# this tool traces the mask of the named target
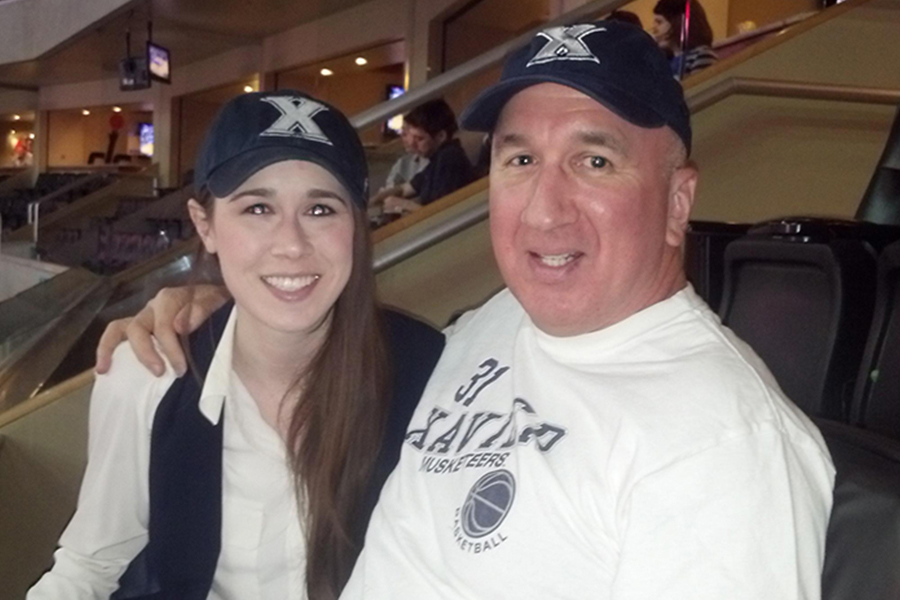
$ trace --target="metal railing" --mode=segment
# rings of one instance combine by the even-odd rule
[[[693,115],[733,95],[743,95],[799,99],[894,105],[900,104],[900,90],[839,85],[751,78],[733,77],[719,82],[687,98],[687,104]]]
[[[39,199],[29,203],[27,206],[27,224],[32,225],[32,240],[36,252],[39,232],[40,208],[41,204],[88,185],[94,182],[107,177],[109,173],[101,172],[77,179],[69,183]]]
[[[405,111],[442,94],[455,85],[470,77],[502,62],[507,55],[528,44],[537,32],[550,27],[572,24],[591,16],[608,13],[630,2],[632,0],[595,0],[532,29],[434,78],[399,97],[383,103],[356,115],[349,120],[355,128],[362,129]]]

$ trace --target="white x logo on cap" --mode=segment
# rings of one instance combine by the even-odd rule
[[[591,51],[583,40],[585,36],[593,33],[606,31],[606,29],[587,24],[556,27],[541,31],[537,35],[546,38],[547,42],[527,64],[526,67],[561,60],[588,61],[599,63],[599,59]]]
[[[331,141],[311,117],[322,111],[329,110],[325,106],[311,100],[288,96],[271,96],[260,99],[270,104],[280,111],[281,115],[269,128],[262,132],[259,136],[290,137],[297,137],[332,145]]]

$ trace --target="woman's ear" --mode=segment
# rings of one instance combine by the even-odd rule
[[[216,248],[214,230],[212,226],[211,217],[203,206],[192,197],[187,204],[189,215],[200,238],[206,250],[210,254],[216,254]]]

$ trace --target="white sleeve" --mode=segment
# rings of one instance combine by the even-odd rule
[[[407,160],[407,155],[405,154],[395,161],[390,170],[386,178],[384,186],[380,189],[385,189],[395,187],[406,182],[402,176],[401,172],[404,166],[404,161]]]
[[[834,473],[832,464],[811,441],[791,442],[772,427],[730,440],[675,463],[648,476],[635,485],[623,510],[620,562],[613,584],[612,600],[700,600],[819,599],[826,530],[831,508]]]
[[[150,436],[153,416],[161,398],[174,379],[171,368],[161,378],[156,378],[139,364],[126,343],[115,351],[112,370],[106,375],[97,376],[92,391],[89,416],[88,461],[75,514],[60,538],[60,546],[54,555],[54,565],[28,593],[27,600],[53,600],[107,599],[118,587],[118,580],[130,562],[146,544],[149,508],[148,479]]]

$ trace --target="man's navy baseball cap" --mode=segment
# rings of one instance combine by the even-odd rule
[[[517,93],[530,86],[542,83],[556,83],[570,87],[594,99],[622,118],[640,127],[653,128],[668,126],[676,133],[690,154],[692,137],[689,113],[681,86],[673,77],[667,60],[650,35],[634,25],[616,21],[600,21],[595,23],[555,27],[538,32],[528,46],[511,55],[504,66],[499,82],[481,93],[467,108],[461,118],[462,126],[467,130],[489,132],[494,129],[503,107]]]
[[[327,104],[292,89],[273,92],[261,92],[244,94],[233,99],[220,110],[207,134],[196,163],[194,184],[197,191],[207,187],[216,197],[226,197],[257,171],[281,161],[300,160],[316,163],[330,172],[344,185],[357,205],[364,208],[368,197],[367,164],[363,148],[356,132],[342,112]]]

